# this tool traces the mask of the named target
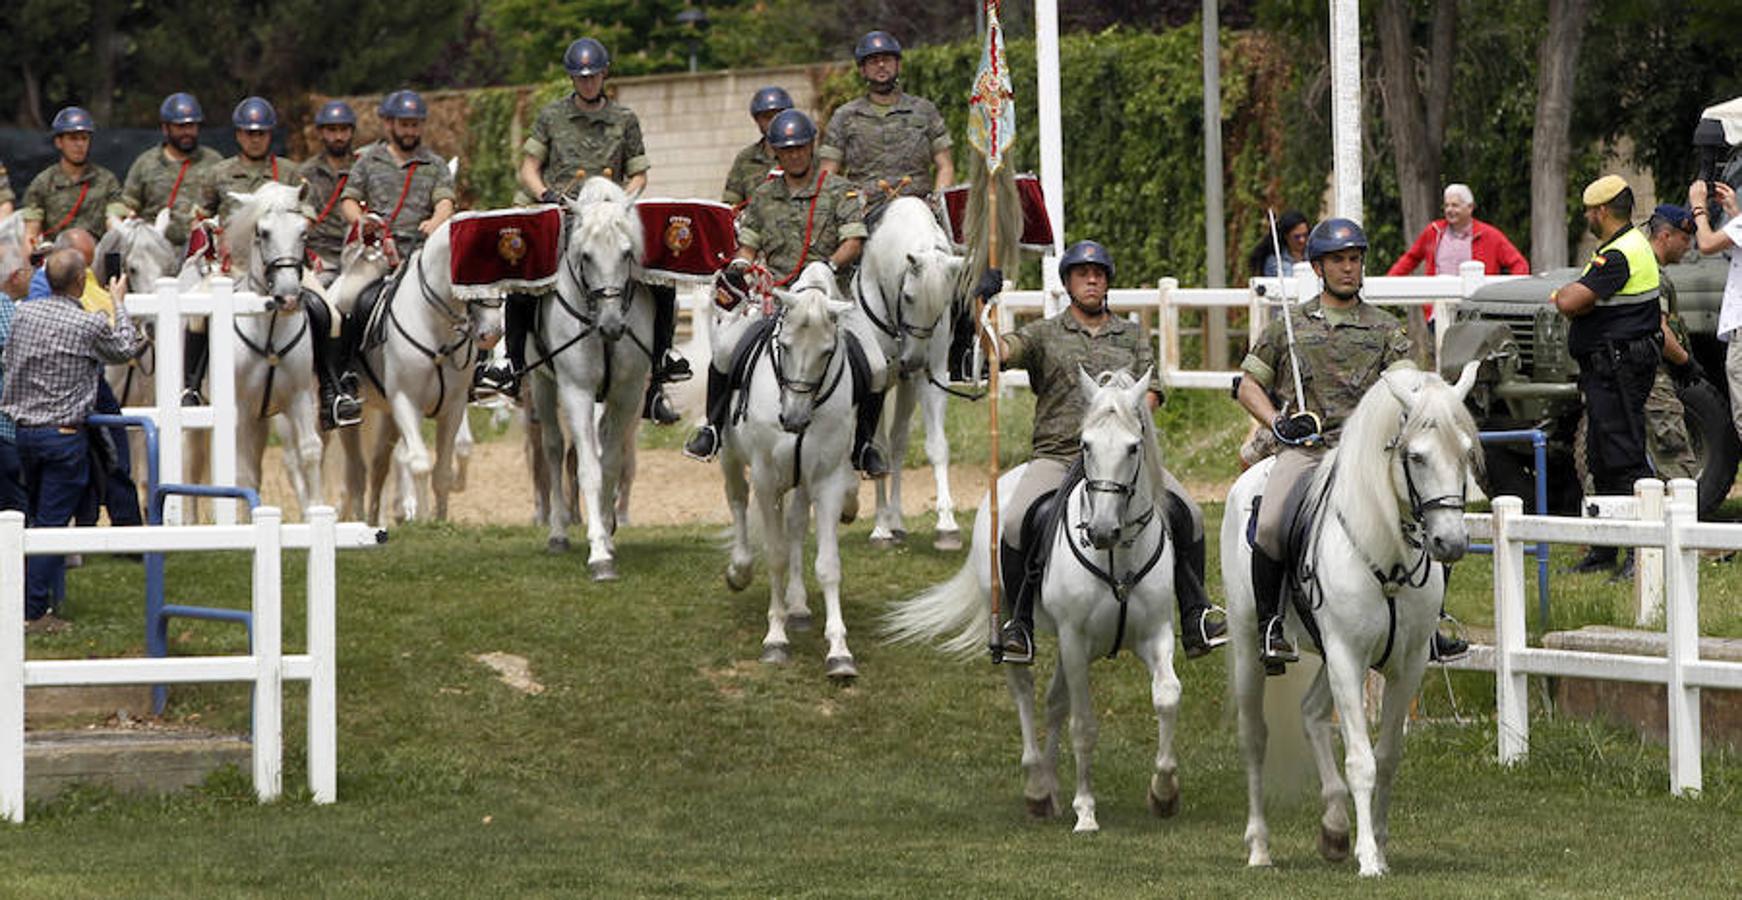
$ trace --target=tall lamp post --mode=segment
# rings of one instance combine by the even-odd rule
[[[702,32],[709,26],[709,20],[705,12],[700,7],[688,6],[677,14],[676,21],[685,28],[688,34],[689,72],[695,74],[698,70],[697,56]]]

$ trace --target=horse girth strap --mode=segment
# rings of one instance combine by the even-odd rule
[[[1097,565],[1083,550],[1071,527],[1064,528],[1066,541],[1078,563],[1111,590],[1118,607],[1118,614],[1114,642],[1106,658],[1115,658],[1122,647],[1128,612],[1129,592],[1146,577],[1159,562],[1169,542],[1168,530],[1164,522],[1155,546],[1147,559],[1138,567],[1128,571],[1124,578],[1118,578],[1113,573],[1116,568],[1114,557],[1117,544],[1107,547],[1107,564],[1105,568]],[[1131,523],[1137,527],[1137,534],[1141,534],[1155,518],[1155,507],[1151,508]],[[1070,505],[1067,497],[1060,514],[1068,519]],[[1129,546],[1135,539],[1135,535],[1122,545]],[[1080,490],[1088,489],[1086,481]]]
[[[266,338],[263,344],[257,345],[243,332],[238,321],[233,320],[233,329],[237,337],[248,349],[264,359],[268,366],[266,381],[262,394],[258,418],[269,419],[271,398],[276,374],[284,356],[300,342],[308,330],[307,316],[301,316],[300,327],[284,345],[275,347],[272,339],[279,316],[279,310],[274,310],[269,321]]]

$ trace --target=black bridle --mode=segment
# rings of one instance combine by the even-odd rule
[[[420,248],[405,264],[414,268],[422,300],[443,319],[455,337],[434,347],[427,347],[408,331],[395,312],[393,302],[397,295],[397,285],[393,286],[394,293],[386,299],[389,320],[399,334],[433,364],[439,381],[436,406],[423,415],[434,419],[439,413],[446,398],[445,375],[448,360],[454,360],[456,371],[469,369],[476,363],[478,355],[473,330],[472,310],[476,307],[493,308],[501,306],[503,302],[500,298],[475,298],[466,301],[466,313],[455,314],[431,288],[423,266],[423,254]]]
[[[906,322],[903,312],[907,274],[903,273],[901,291],[892,305],[885,302],[892,309],[887,320],[878,316],[869,303],[863,288],[865,271],[862,266],[854,275],[853,286],[856,301],[868,320],[880,331],[896,340],[896,359],[902,357],[908,338],[920,341],[930,340],[949,312],[949,308],[942,310],[930,326],[919,326]],[[959,390],[939,380],[927,369],[927,381],[947,394],[972,401],[983,399],[984,394]],[[908,376],[897,367],[898,375],[904,379]]]
[[[1079,564],[1110,589],[1119,608],[1114,641],[1107,658],[1115,658],[1122,646],[1128,611],[1128,601],[1131,590],[1144,579],[1159,562],[1168,543],[1168,535],[1164,524],[1161,536],[1148,558],[1122,576],[1116,575],[1115,551],[1120,548],[1129,548],[1156,518],[1156,508],[1153,502],[1144,512],[1134,518],[1120,520],[1120,539],[1106,546],[1106,566],[1102,567],[1089,558],[1085,550],[1093,546],[1087,534],[1088,524],[1085,519],[1067,529],[1067,542]],[[1125,482],[1102,479],[1085,478],[1082,483],[1082,505],[1092,513],[1095,495],[1108,494],[1120,497],[1127,504],[1137,493],[1137,485],[1142,473],[1143,456],[1140,452],[1130,480]],[[1069,536],[1070,531],[1082,532],[1075,537]],[[1083,456],[1086,462],[1088,454],[1084,447]]]

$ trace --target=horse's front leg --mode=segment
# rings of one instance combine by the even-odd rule
[[[283,450],[288,467],[299,472],[298,500],[305,518],[310,507],[325,504],[323,463],[325,444],[318,426],[317,395],[310,391],[299,392],[291,399],[285,414],[287,433]]]
[[[449,501],[455,476],[455,452],[457,435],[467,415],[467,408],[462,395],[448,398],[436,423],[436,456],[430,480],[434,498],[434,517],[436,521],[447,521]]]
[[[954,515],[954,505],[949,482],[949,445],[945,425],[947,395],[940,389],[928,383],[919,389],[925,425],[925,451],[933,472],[937,498],[934,549],[946,551],[960,550],[962,542],[959,526]]]
[[[729,588],[734,591],[740,591],[749,586],[753,571],[754,557],[749,540],[748,504],[750,490],[744,464],[729,447],[720,457],[726,499],[732,518],[732,539],[729,560],[725,575]]]
[[[878,480],[876,487],[878,500],[876,518],[871,538],[873,546],[888,547],[901,543],[906,537],[902,498],[902,467],[910,437],[911,423],[916,403],[914,384],[911,378],[893,378],[891,388],[895,395],[894,414],[885,416],[889,445],[891,471],[888,478]]]
[[[762,663],[782,665],[790,661],[790,643],[786,631],[785,581],[789,575],[789,558],[781,496],[784,491],[775,484],[776,479],[760,467],[753,473],[755,485],[754,493],[762,521],[765,541],[764,555],[767,563],[770,597],[768,613],[768,628],[763,641]]]
[[[1071,737],[1077,770],[1076,791],[1072,804],[1078,818],[1074,830],[1078,833],[1091,833],[1099,830],[1092,787],[1091,768],[1093,751],[1098,739],[1098,721],[1093,706],[1089,680],[1090,655],[1087,638],[1077,627],[1060,623],[1058,637],[1058,665],[1064,672],[1063,678],[1069,699]]]
[[[1341,723],[1345,752],[1345,776],[1354,802],[1356,818],[1355,851],[1361,876],[1367,877],[1383,875],[1386,869],[1373,832],[1372,802],[1376,776],[1375,760],[1369,736],[1363,699],[1366,668],[1359,654],[1344,641],[1339,641],[1334,635],[1326,634],[1325,672]]]
[[[1347,859],[1350,851],[1350,826],[1347,809],[1349,788],[1343,776],[1335,745],[1334,701],[1327,667],[1321,666],[1302,697],[1300,705],[1304,732],[1314,758],[1321,787],[1322,816],[1318,845],[1320,855],[1329,862],[1341,862]]]
[[[789,492],[783,502],[784,526],[788,540],[786,548],[788,577],[785,594],[786,628],[791,631],[809,631],[813,625],[813,617],[809,609],[807,587],[803,576],[806,539],[809,533],[812,507],[809,491],[800,485]]]
[[[369,520],[382,529],[388,526],[383,509],[385,484],[394,464],[394,455],[399,442],[399,427],[391,417],[382,423],[375,434],[374,446],[369,450],[367,500]]]
[[[530,398],[537,416],[529,415],[528,420],[537,419],[538,443],[532,451],[538,457],[534,469],[541,476],[534,481],[537,495],[537,510],[547,528],[547,552],[555,553],[566,552],[570,546],[568,532],[571,511],[565,499],[563,487],[568,480],[565,474],[565,464],[568,450],[557,407],[557,387],[555,382],[534,375],[529,381],[533,390]]]
[[[453,449],[455,464],[451,488],[452,492],[464,492],[467,486],[469,462],[475,448],[475,439],[469,424],[469,416],[466,411],[467,408],[463,400],[457,400],[461,405],[461,413]]]
[[[620,506],[626,507],[628,479],[630,475],[629,450],[639,416],[640,405],[646,378],[632,378],[611,396],[602,413],[599,431],[601,493],[603,508],[608,517],[606,521],[610,550],[614,556],[614,537],[620,523],[618,516]]]
[[[1164,818],[1176,815],[1180,804],[1180,786],[1174,738],[1181,697],[1181,685],[1174,667],[1174,636],[1170,619],[1150,639],[1134,648],[1151,672],[1152,701],[1158,721],[1158,743],[1153,772],[1146,798],[1146,805],[1154,815]],[[1174,601],[1169,595],[1162,600],[1171,607]],[[1170,569],[1164,560],[1163,571]]]
[[[858,671],[846,641],[846,630],[840,597],[841,571],[838,537],[840,508],[845,487],[838,483],[851,479],[851,473],[838,473],[825,479],[816,501],[817,554],[815,571],[824,596],[826,618],[824,635],[828,646],[825,661],[825,674],[838,682],[857,678]],[[802,532],[799,543],[802,547]]]
[[[344,470],[344,490],[341,504],[340,521],[357,521],[362,519],[365,509],[367,468],[363,450],[363,433],[371,427],[366,420],[362,425],[341,430],[340,441],[343,448]]]
[[[589,570],[594,581],[616,580],[617,573],[609,537],[609,520],[601,490],[600,440],[595,414],[595,402],[590,391],[570,382],[559,382],[558,390],[562,408],[577,447],[577,477],[585,506],[589,544]]]

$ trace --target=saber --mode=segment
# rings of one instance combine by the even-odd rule
[[[1281,265],[1283,258],[1280,251],[1280,245],[1274,208],[1267,210],[1274,253],[1278,264],[1279,288],[1282,295],[1283,309],[1283,316],[1290,360],[1294,392],[1294,401],[1301,410],[1305,409],[1303,388],[1296,350],[1296,340],[1290,313],[1290,302],[1287,289],[1288,281],[1282,277]]]

